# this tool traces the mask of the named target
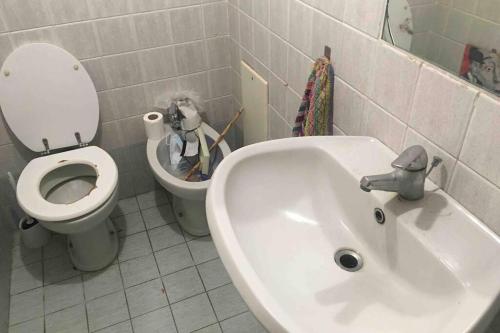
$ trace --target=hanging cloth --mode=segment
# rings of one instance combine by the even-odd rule
[[[334,75],[334,70],[329,59],[325,57],[321,57],[315,62],[311,73],[308,80],[292,133],[294,137],[305,136],[312,136],[333,135],[333,113]]]

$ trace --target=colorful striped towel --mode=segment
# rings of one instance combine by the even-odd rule
[[[322,57],[317,60],[309,77],[304,95],[296,119],[295,126],[292,133],[294,137],[303,136],[308,136],[333,135],[333,117],[334,71],[329,59]]]

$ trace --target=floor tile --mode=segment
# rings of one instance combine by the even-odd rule
[[[88,301],[123,289],[120,272],[118,265],[112,265],[98,272],[88,273],[83,274],[83,282],[85,295],[85,299]]]
[[[12,252],[12,267],[13,269],[38,262],[42,260],[42,249],[30,249],[22,245],[19,246],[14,246]]]
[[[246,312],[239,315],[228,319],[221,322],[221,326],[224,333],[268,333],[265,329],[255,317],[250,312]]]
[[[147,229],[150,229],[176,222],[176,219],[169,204],[163,205],[164,206],[150,208],[142,211],[143,219]]]
[[[113,219],[113,221],[116,227],[119,237],[123,237],[137,233],[145,230],[145,226],[140,212],[136,212],[122,216],[117,217]]]
[[[175,245],[176,246],[165,249],[155,253],[155,255],[161,275],[165,275],[190,267],[194,265],[191,255],[186,244]]]
[[[121,250],[118,257],[120,262],[144,256],[152,252],[148,237],[146,232],[143,232],[122,238],[121,240]]]
[[[152,280],[157,278],[160,276],[158,270],[156,262],[153,254],[149,254],[151,255],[130,260],[120,263],[120,268],[123,281],[125,288],[140,284],[144,282]]]
[[[84,304],[78,304],[78,305],[65,309],[61,311],[50,314],[46,316],[46,333],[84,333],[88,332],[86,312]]]
[[[217,323],[201,329],[199,330],[193,331],[193,333],[222,333],[222,331],[219,324]]]
[[[206,294],[201,294],[174,304],[171,306],[174,317],[179,333],[187,333],[208,326],[217,322],[217,320],[211,306],[208,298]]]
[[[82,281],[80,276],[79,276],[63,281],[44,287],[44,309],[46,314],[55,312],[75,305],[84,302],[83,289]]]
[[[242,313],[248,311],[248,307],[232,283],[215,289],[208,292],[209,297],[218,319],[220,321]]]
[[[165,307],[160,309],[159,309],[141,316],[134,318],[132,322],[134,333],[177,333],[176,327],[169,307]]]
[[[11,280],[10,291],[11,295],[16,294],[43,286],[42,262],[38,262],[30,265],[22,266],[13,270],[11,273]]]
[[[68,279],[81,274],[81,272],[74,268],[73,264],[70,259],[68,254],[63,254],[65,255],[51,259],[43,261],[44,267],[44,283],[45,285]]]
[[[67,239],[65,235],[59,234],[52,234],[52,236],[47,245],[43,247],[43,259],[45,260],[61,256],[65,254],[67,254]]]
[[[9,324],[13,325],[39,317],[43,317],[44,314],[43,309],[43,288],[38,288],[33,290],[12,296],[10,300],[10,313]]]
[[[137,199],[140,209],[143,210],[153,207],[160,206],[169,202],[167,196],[166,191],[162,190],[156,190],[154,191],[149,192],[142,194],[138,194]]]
[[[196,264],[199,264],[213,259],[218,258],[218,254],[214,244],[210,235],[205,237],[201,237],[188,242],[188,245],[191,252],[194,260]]]
[[[166,294],[161,279],[157,279],[126,289],[126,295],[130,313],[132,318],[149,312],[168,305]]]
[[[219,258],[215,260],[211,261],[201,264],[197,266],[199,271],[206,290],[210,290],[231,282],[231,279],[228,274],[223,264]]]
[[[186,242],[181,230],[177,223],[173,223],[171,224],[149,230],[148,232],[153,249],[153,251],[157,251],[166,248]]]
[[[131,321],[129,319],[128,321],[122,322],[106,328],[98,331],[96,332],[100,333],[133,333]]]
[[[130,198],[122,199],[118,201],[117,205],[111,214],[111,217],[115,217],[124,215],[139,211],[139,208],[138,203],[136,197],[132,197]]]
[[[9,333],[44,333],[44,318],[42,317],[38,318],[9,327]]]
[[[168,298],[170,303],[178,302],[179,301],[204,292],[205,290],[201,280],[199,276],[198,272],[195,267],[193,267],[165,276],[163,279]]]
[[[101,297],[86,303],[89,327],[91,332],[128,320],[129,316],[125,295],[123,291],[122,291]]]

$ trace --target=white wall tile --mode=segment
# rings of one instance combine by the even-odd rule
[[[385,0],[373,0],[369,1],[359,0],[347,0],[345,3],[345,14],[344,18],[345,22],[366,33],[367,33],[373,37],[379,37],[381,30],[384,16],[383,14],[385,6]]]
[[[229,14],[228,23],[228,27],[230,36],[236,41],[239,41],[239,36],[240,32],[239,27],[239,15],[238,10],[234,7],[229,5],[228,10],[228,16]]]
[[[49,0],[44,2],[51,17],[51,22],[54,24],[86,20],[90,18],[90,12],[86,1],[82,0]]]
[[[229,48],[230,42],[229,37],[218,37],[216,38],[211,38],[206,41],[209,65],[210,69],[216,68],[225,67],[230,65],[230,59],[231,57]]]
[[[471,88],[459,80],[437,70],[424,64],[417,85],[410,122],[410,126],[452,155],[457,156],[461,148],[477,91]]]
[[[470,169],[459,162],[456,167],[450,186],[449,191],[450,195],[454,198],[473,214],[479,218],[495,232],[500,235],[500,221],[498,218],[500,215],[500,189],[486,180]]]
[[[106,78],[110,88],[122,87],[139,83],[142,79],[142,73],[139,58],[137,53],[126,53],[103,58],[103,65],[105,72]]]
[[[178,78],[179,89],[196,91],[195,92],[198,94],[204,99],[209,99],[209,93],[208,74],[205,72],[201,73],[189,75]]]
[[[282,115],[283,119],[290,125],[288,126],[294,126],[297,114],[301,104],[302,100],[301,96],[300,96],[295,92],[291,89],[287,88],[289,89],[286,89],[286,107],[284,113],[284,115]]]
[[[400,153],[406,129],[406,125],[385,111],[375,104],[369,101],[366,101],[362,121],[361,130],[363,135],[374,137],[378,139],[390,148],[397,153]]]
[[[273,34],[270,34],[270,68],[277,76],[283,80],[287,80],[288,76],[287,77],[288,59],[288,46],[284,41]]]
[[[170,12],[173,37],[174,43],[179,43],[202,39],[203,35],[203,31],[201,23],[202,22],[202,10],[200,6],[195,7],[183,8],[173,10]],[[193,24],[186,24],[186,22],[190,22]]]
[[[231,83],[230,68],[224,68],[210,71],[208,73],[210,90],[211,94],[211,98],[213,98],[230,95],[231,93]]]
[[[270,3],[270,29],[277,34],[283,38],[288,40],[289,33],[288,35],[289,28],[288,30],[289,10],[289,0],[271,0]]]
[[[137,39],[135,31],[135,26],[132,17],[120,17],[118,18],[112,18],[103,20],[95,21],[95,27],[99,37],[101,47],[104,54],[116,54],[137,49]]]
[[[99,56],[100,53],[92,23],[85,22],[83,23],[79,23],[57,26],[52,29],[53,38],[54,42],[75,56],[76,58],[81,59],[89,58]]]
[[[265,65],[265,66],[269,66],[270,62],[270,35],[269,30],[264,27],[260,24],[256,22],[253,23],[254,47],[254,53],[257,59]]]
[[[104,90],[110,88],[107,82],[103,65],[101,57],[88,60],[82,61],[82,63],[85,68],[90,76],[94,84],[97,91]]]
[[[472,117],[469,128],[460,157],[461,161],[500,188],[500,103],[497,99],[490,97],[482,93],[475,106],[475,110]]]
[[[223,2],[219,2],[203,6],[203,11],[205,27],[205,31],[206,37],[214,37],[228,35],[229,33],[228,18],[228,14],[227,3]]]
[[[288,81],[291,88],[295,90],[296,93],[301,94],[305,91],[307,80],[311,72],[312,68],[312,61],[302,54],[290,46],[288,49]]]
[[[170,23],[170,16],[168,11],[163,11],[161,12],[147,13],[139,15],[133,17],[137,34],[138,46],[142,48],[146,48],[172,44],[172,31]]]
[[[143,51],[139,53],[139,59],[142,67],[143,75],[142,81],[147,82],[177,76],[177,72],[174,53],[174,46],[169,46],[167,47],[157,48]]]
[[[344,19],[345,6],[346,0],[309,0],[310,4],[314,7],[328,14],[341,21]]]
[[[373,78],[372,71],[372,62],[376,45],[376,40],[346,26],[343,31],[342,51],[337,63],[337,72],[340,77],[361,92],[366,94]]]
[[[334,98],[334,115],[333,120],[335,125],[341,129],[346,135],[361,135],[361,128],[364,110],[366,101],[364,97],[350,87],[344,82],[340,80],[337,80]]]
[[[16,0],[5,0],[0,3],[0,10],[4,13],[3,16],[5,23],[10,31],[39,27],[49,25],[51,21],[50,15],[44,6],[42,0],[24,1],[20,2]]]
[[[373,63],[373,80],[369,92],[370,98],[389,112],[404,122],[408,122],[415,88],[421,64],[420,61],[384,43],[382,43],[377,46],[375,61]],[[400,89],[402,86],[409,89]]]
[[[312,49],[309,53],[311,54],[313,59],[315,59],[323,55],[325,46],[329,46],[332,50],[331,59],[335,67],[341,54],[343,38],[342,39],[344,29],[342,24],[338,21],[332,19],[320,12],[315,12],[312,22],[313,31],[312,32],[313,36],[311,45]]]
[[[240,40],[241,46],[242,46],[247,50],[250,52],[253,52],[253,28],[252,21],[250,17],[240,12],[239,19]]]
[[[0,64],[3,64],[4,61],[12,51],[13,49],[11,42],[11,41],[8,35],[0,35]]]
[[[256,20],[262,24],[267,27],[269,24],[269,11],[270,1],[275,1],[273,0],[252,0],[253,2],[253,16]]]
[[[90,11],[92,16],[97,18],[102,17],[121,15],[132,12],[130,0],[86,0],[88,3]]]
[[[296,0],[290,0],[289,25],[289,39],[292,45],[293,45],[307,55],[310,55],[312,44],[313,11],[310,7],[305,6],[303,3]],[[296,23],[300,22],[300,24]]]
[[[189,74],[202,71],[207,69],[206,58],[206,54],[204,44],[205,43],[200,41],[187,44],[175,45],[175,53],[177,68],[179,75]]]

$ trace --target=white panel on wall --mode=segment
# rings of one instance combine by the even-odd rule
[[[256,72],[251,68],[245,62],[241,62],[241,73],[242,105],[245,111],[243,115],[244,131],[244,144],[247,145],[267,140],[268,99],[268,83]]]

